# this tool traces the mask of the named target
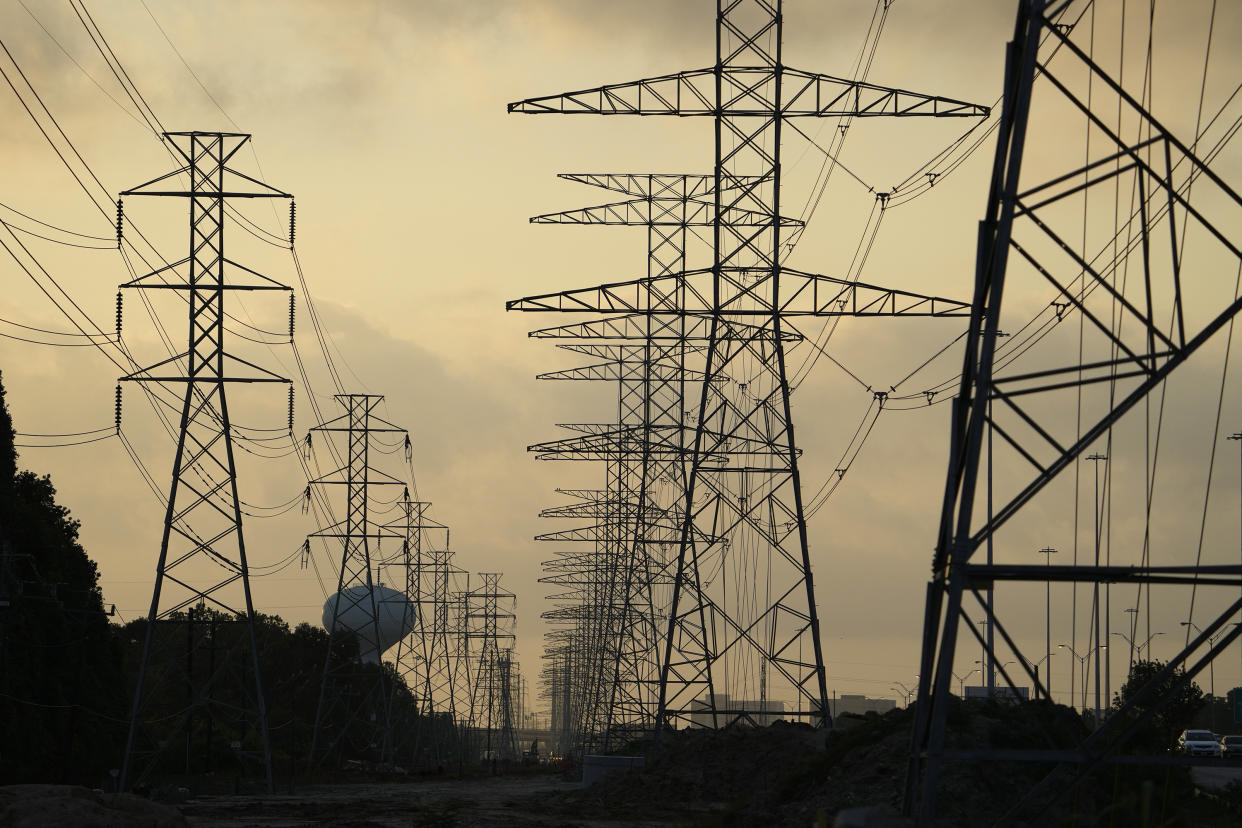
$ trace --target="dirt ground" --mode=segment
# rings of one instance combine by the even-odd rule
[[[304,828],[308,826],[333,826],[337,828],[441,828],[462,826],[535,828],[539,826],[579,826],[583,828],[667,826],[670,822],[620,818],[604,820],[567,816],[556,809],[549,810],[545,803],[582,788],[580,782],[569,782],[546,776],[504,776],[457,780],[412,780],[408,782],[305,786],[291,794],[216,796],[187,800],[178,806],[193,828],[217,828],[243,826],[258,828]]]
[[[885,716],[839,722],[829,731],[781,722],[764,728],[680,731],[665,734],[657,751],[654,743],[632,743],[626,751],[646,756],[645,767],[612,773],[587,789],[567,769],[502,767],[499,774],[468,777],[341,774],[332,784],[301,784],[293,792],[200,795],[186,799],[172,785],[152,792],[154,801],[63,786],[12,786],[0,789],[0,827],[40,828],[67,825],[113,828],[136,825],[158,828],[249,826],[256,828],[430,828],[575,826],[582,828],[679,826],[738,828],[824,824],[862,807],[888,813],[882,818],[847,823],[892,827],[910,824],[895,816],[903,791],[911,711],[895,711]],[[1049,788],[1016,816],[1009,811],[1056,766],[1042,763],[955,761],[944,764],[938,786],[937,825],[945,828],[1105,826],[1156,824],[1173,828],[1242,826],[1242,785],[1232,779],[1237,772],[1210,774],[1213,769],[1132,766],[1105,768],[1073,786]],[[1045,704],[1014,706],[994,702],[964,703],[949,711],[947,747],[1064,749],[1081,741],[1086,727],[1073,710]]]

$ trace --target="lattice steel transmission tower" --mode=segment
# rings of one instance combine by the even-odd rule
[[[513,642],[512,622],[516,619],[512,609],[516,595],[500,590],[501,573],[480,573],[483,584],[464,595],[465,616],[462,636],[469,650],[477,649],[477,654],[470,653],[475,666],[470,687],[469,727],[483,737],[482,748],[486,758],[512,758],[516,752],[513,729],[506,693],[510,681],[507,674],[509,658],[501,656],[512,648],[500,646],[502,641]]]
[[[384,526],[403,537],[399,553],[381,562],[382,569],[400,569],[409,603],[405,608],[407,616],[403,626],[411,631],[397,643],[395,662],[398,675],[416,698],[419,721],[407,724],[414,729],[412,766],[422,766],[423,752],[429,752],[431,764],[440,764],[444,752],[435,718],[438,711],[434,688],[438,683],[435,678],[443,666],[436,663],[445,647],[437,646],[447,634],[442,607],[447,591],[447,577],[441,577],[444,562],[437,563],[437,557],[449,553],[449,527],[430,518],[427,513],[431,503],[406,499],[396,504],[402,517]],[[446,713],[453,713],[451,693]]]
[[[378,762],[392,761],[391,698],[382,658],[384,651],[397,642],[385,630],[393,615],[403,619],[408,608],[408,595],[399,607],[388,605],[384,593],[378,589],[378,545],[384,540],[402,542],[406,534],[376,523],[370,513],[371,488],[377,486],[405,486],[404,482],[370,465],[369,458],[373,434],[398,434],[409,437],[406,430],[379,417],[373,411],[384,399],[376,394],[337,394],[335,399],[346,411],[341,416],[313,427],[310,432],[346,435],[347,453],[343,466],[311,482],[311,485],[343,485],[346,489],[346,514],[345,519],[308,536],[341,541],[342,547],[337,590],[325,612],[329,638],[308,762],[312,767],[348,750],[358,755],[374,754]],[[359,651],[357,656],[341,646],[342,631],[351,633]],[[368,653],[374,656],[374,663],[366,664]]]
[[[957,315],[965,311],[960,303],[797,271],[781,264],[790,230],[780,219],[782,126],[787,119],[806,117],[981,117],[986,107],[787,68],[781,53],[783,19],[780,0],[718,0],[716,20],[717,61],[712,67],[510,103],[509,112],[694,117],[712,118],[715,130],[712,264],[709,268],[527,298],[508,305],[517,309],[634,315],[685,314],[706,319],[708,341],[682,509],[683,517],[663,659],[658,716],[660,722],[720,726],[753,716],[769,699],[794,705],[783,715],[818,723],[827,719],[827,688],[810,564],[785,361],[788,331],[794,316]],[[750,589],[739,591],[703,575],[721,568],[737,573]]]
[[[454,553],[448,549],[431,551],[430,574],[432,581],[432,617],[427,696],[437,712],[449,712],[458,722],[469,710],[468,658],[463,654],[464,606],[463,596],[469,591],[469,573],[453,563]]]
[[[1153,728],[1153,716],[1242,634],[1232,620],[1242,609],[1242,565],[1197,563],[1187,555],[1169,565],[1154,565],[1145,538],[1125,565],[1101,561],[1057,564],[991,559],[991,546],[1037,548],[1029,529],[1047,521],[1058,476],[1078,494],[1071,471],[1087,454],[1107,445],[1111,463],[1134,445],[1131,470],[1146,461],[1149,477],[1128,470],[1142,487],[1135,515],[1153,511],[1154,469],[1144,458],[1151,438],[1123,431],[1122,417],[1137,421],[1149,396],[1165,417],[1165,381],[1235,319],[1242,307],[1235,288],[1242,257],[1236,231],[1242,220],[1242,197],[1209,165],[1222,146],[1195,134],[1188,144],[1158,120],[1141,99],[1154,80],[1144,75],[1141,92],[1127,89],[1088,54],[1088,43],[1104,42],[1104,26],[1072,26],[1087,5],[1066,0],[1019,0],[1014,38],[1007,48],[1004,102],[984,219],[979,224],[974,296],[958,392],[952,411],[946,486],[927,596],[916,718],[905,808],[922,826],[934,824],[939,783],[958,763],[975,761],[1038,762],[1053,769],[1006,808],[996,824],[1042,824],[1041,815],[1105,765],[1197,765],[1195,758],[1132,749],[1135,736]],[[1079,745],[1006,750],[953,748],[946,737],[955,653],[960,637],[980,646],[998,666],[1015,658],[1019,669],[996,668],[1010,690],[1029,682],[1038,697],[1050,697],[1034,659],[1022,651],[1021,613],[991,607],[984,593],[994,586],[1042,593],[1048,583],[1133,584],[1142,592],[1198,588],[1205,620],[1187,631],[1186,644],[1148,681],[1139,683]],[[989,622],[999,637],[994,646],[975,628],[979,617]],[[1085,338],[1089,352],[1077,360],[1070,356]],[[1050,303],[1040,306],[1029,301],[1037,288]],[[1190,537],[1176,540],[1179,549],[1194,549]],[[1025,335],[1000,339],[1002,327]],[[990,469],[997,464],[995,506]]]
[[[498,671],[500,679],[499,705],[500,709],[500,731],[498,735],[498,741],[501,746],[501,754],[510,759],[516,759],[519,755],[519,747],[517,741],[517,730],[520,725],[523,714],[520,667],[512,647],[501,649],[498,659]]]
[[[287,287],[225,257],[225,206],[229,199],[293,198],[227,166],[251,136],[237,133],[165,132],[166,144],[185,161],[185,166],[120,194],[185,198],[189,201],[189,255],[120,286],[127,289],[183,291],[188,307],[188,341],[186,351],[120,378],[129,382],[184,385],[175,456],[120,781],[122,790],[158,771],[172,769],[160,759],[174,745],[184,756],[185,773],[210,771],[215,739],[233,744],[237,758],[255,757],[270,791],[272,784],[270,749],[231,428],[226,389],[229,383],[289,383],[286,379],[227,352],[225,344],[225,295],[231,291],[291,291]],[[184,658],[184,671],[171,660]]]
[[[700,358],[707,342],[705,319],[690,320],[683,312],[678,288],[665,295],[666,312],[641,317],[645,336],[574,325],[536,331],[531,336],[576,340],[558,347],[607,361],[586,367],[542,374],[539,380],[616,381],[618,389],[616,425],[566,426],[583,436],[528,447],[542,458],[605,460],[606,488],[587,501],[544,512],[547,517],[593,517],[598,522],[591,528],[542,535],[539,539],[594,539],[594,556],[589,563],[583,558],[544,582],[576,584],[580,593],[558,597],[581,607],[573,621],[596,628],[578,630],[579,649],[576,662],[587,675],[572,684],[583,692],[578,729],[586,750],[603,749],[652,732],[657,716],[661,646],[667,625],[672,577],[665,549],[676,546],[684,516],[680,511],[686,478],[689,437],[685,389],[702,383],[702,371],[687,367],[687,359]],[[559,177],[627,195],[626,201],[536,216],[531,223],[644,227],[647,233],[647,277],[675,276],[685,271],[689,228],[713,226],[715,176],[675,174],[563,174]],[[763,218],[738,212],[734,217],[738,225]],[[593,338],[608,344],[578,344]],[[552,676],[553,689],[566,684]],[[564,620],[563,609],[551,617]],[[736,186],[756,183],[744,178]]]

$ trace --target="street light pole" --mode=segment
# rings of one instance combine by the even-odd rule
[[[1216,732],[1215,725],[1216,707],[1215,703],[1214,682],[1214,649],[1216,640],[1226,631],[1222,631],[1215,636],[1209,636],[1209,690],[1210,722],[1212,733]],[[1187,626],[1201,634],[1204,632],[1193,622],[1188,621],[1178,622],[1182,626]]]
[[[1150,643],[1156,636],[1164,634],[1161,630],[1151,634],[1145,641],[1138,645],[1128,636],[1120,632],[1112,632],[1113,635],[1117,635],[1123,638],[1131,648],[1131,653],[1130,664],[1133,665],[1135,658],[1135,652],[1139,661],[1144,660],[1143,652],[1144,648],[1148,648],[1148,656],[1147,660],[1150,660]]]
[[[982,635],[984,642],[981,646],[981,659],[979,660],[982,684],[986,687],[986,696],[990,697],[994,692],[990,678],[993,662],[988,651],[991,644],[991,639],[989,634],[991,627],[989,618],[976,623],[983,628]]]
[[[1037,678],[1039,677],[1039,666],[1045,661],[1049,661],[1049,671],[1047,675],[1050,677],[1051,653],[1048,653],[1042,658],[1032,664],[1030,668]],[[1045,680],[1044,685],[1047,700],[1052,702],[1052,690],[1050,680]]]
[[[1082,672],[1083,682],[1080,693],[1083,711],[1086,712],[1087,700],[1087,685],[1085,667],[1085,662],[1095,653],[1098,665],[1099,657],[1098,650],[1109,648],[1106,644],[1093,648],[1080,656],[1071,645],[1060,643],[1057,647],[1067,649],[1078,662]],[[1097,693],[1096,702],[1096,720],[1098,728],[1099,714],[1099,698]],[[1071,685],[1071,706],[1073,706],[1072,698],[1073,690]],[[1097,681],[1097,692],[1099,686]]]
[[[1126,638],[1131,647],[1129,662],[1130,666],[1134,665],[1137,649],[1137,654],[1138,660],[1142,660],[1142,652],[1135,647],[1133,642],[1138,636],[1137,620],[1139,611],[1138,606],[1124,609],[1124,612],[1131,615],[1131,620],[1129,624],[1131,638]]]
[[[1078,655],[1072,646],[1064,643],[1058,643],[1057,648],[1068,650],[1071,655],[1071,665],[1078,659]],[[1073,670],[1071,666],[1071,674],[1070,695],[1069,701],[1071,709],[1075,707],[1074,698],[1075,700],[1075,683]],[[1085,706],[1085,688],[1082,696],[1084,696],[1083,701]]]
[[[1052,664],[1051,659],[1050,614],[1050,587],[1051,581],[1049,578],[1046,582],[1046,651],[1045,659],[1048,659],[1048,668],[1046,678],[1046,685],[1049,690],[1049,696],[1051,696],[1052,673],[1051,668]],[[1046,557],[1046,566],[1050,568],[1051,555],[1057,553],[1057,550],[1049,546],[1039,550],[1039,554],[1044,554]]]
[[[989,582],[986,592],[986,642],[984,659],[981,665],[986,671],[985,679],[986,691],[989,698],[994,694],[995,687],[994,642],[994,588]],[[993,456],[992,401],[989,395],[988,403],[987,460],[987,502],[988,526],[992,526],[993,516]],[[989,530],[986,545],[987,566],[992,566],[994,553],[993,542],[994,532]],[[998,331],[997,336],[1009,335]]]
[[[1240,475],[1242,475],[1242,432],[1236,432],[1227,436],[1227,440],[1238,441],[1240,450]],[[1242,476],[1240,476],[1240,543],[1239,547],[1240,553],[1240,563],[1242,563]],[[1242,652],[1242,645],[1240,645],[1240,652]]]
[[[1093,586],[1093,621],[1095,640],[1095,666],[1094,670],[1095,700],[1095,727],[1099,728],[1101,720],[1100,693],[1101,689],[1100,663],[1102,644],[1101,646],[1100,611],[1100,593],[1098,580]],[[1095,471],[1094,476],[1094,565],[1098,568],[1100,564],[1100,518],[1099,495],[1099,461],[1107,461],[1107,454],[1093,453],[1085,459],[1094,462]]]
[[[959,680],[959,694],[964,700],[964,681],[976,672],[980,672],[980,668],[975,668],[961,676],[955,673],[952,675]]]

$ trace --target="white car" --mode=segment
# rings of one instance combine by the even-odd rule
[[[1221,758],[1232,758],[1238,756],[1242,756],[1242,735],[1227,735],[1221,737],[1219,741],[1219,754]]]
[[[1218,738],[1212,731],[1202,730],[1185,730],[1179,737],[1177,745],[1178,752],[1191,756],[1219,756],[1220,748]]]

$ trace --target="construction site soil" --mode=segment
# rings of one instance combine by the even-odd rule
[[[448,828],[452,826],[579,826],[583,828],[667,826],[849,826],[895,828],[912,824],[896,816],[905,781],[911,711],[895,711],[884,716],[839,719],[830,731],[793,724],[666,733],[657,752],[652,744],[632,744],[626,753],[646,755],[646,767],[612,774],[584,789],[579,769],[509,767],[471,777],[353,775],[280,793],[173,797],[182,801],[159,803],[60,786],[12,786],[0,789],[0,825],[33,828],[55,825],[112,826],[302,828],[309,825],[354,828]],[[1075,786],[1059,784],[1015,814],[1008,810],[1053,769],[1050,764],[988,761],[946,761],[937,788],[937,825],[959,828],[990,826],[1241,826],[1242,784],[1201,796],[1187,768],[1114,766]],[[983,701],[958,704],[949,714],[948,748],[1070,748],[1087,735],[1082,721],[1068,708],[1045,704],[1008,705]]]

